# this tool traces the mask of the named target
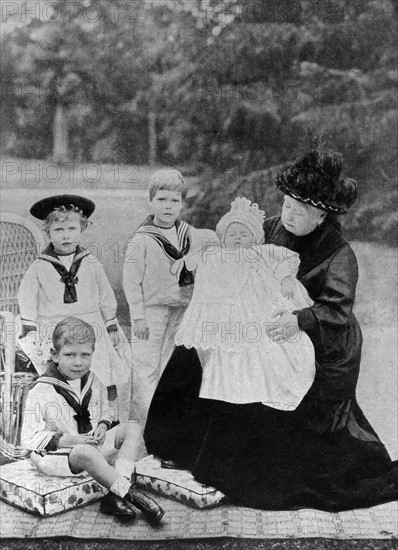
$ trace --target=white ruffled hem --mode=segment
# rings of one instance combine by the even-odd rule
[[[297,343],[273,344],[266,347],[260,346],[253,346],[241,352],[226,352],[220,349],[204,351],[200,350],[199,354],[203,367],[203,374],[200,397],[240,404],[259,402],[280,410],[294,410],[300,403],[312,384],[315,376],[315,360],[313,347],[307,335],[303,333],[302,338]]]

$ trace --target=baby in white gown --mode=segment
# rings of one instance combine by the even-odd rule
[[[273,315],[280,308],[292,311],[313,305],[306,290],[295,277],[299,266],[299,255],[285,248],[272,245],[262,245],[264,213],[247,199],[238,198],[231,204],[231,209],[220,221],[216,229],[217,235],[209,231],[209,242],[199,250],[194,251],[184,258],[188,269],[196,271],[193,296],[175,338],[175,344],[197,349],[203,368],[203,374],[200,397],[241,404],[260,402],[280,410],[294,410],[312,385],[315,374],[315,361],[313,345],[305,332],[297,331],[283,342],[275,342],[268,335],[268,329],[278,321]]]

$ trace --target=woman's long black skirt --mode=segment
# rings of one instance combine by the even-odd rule
[[[398,498],[398,463],[391,461],[385,448],[364,416],[355,399],[341,403],[327,404],[331,419],[329,429],[321,433],[309,428],[304,415],[309,413],[300,408],[290,412],[276,410],[258,403],[239,405],[199,398],[202,370],[196,351],[177,347],[163,374],[151,404],[144,436],[148,452],[166,460],[174,460],[179,466],[190,470],[198,481],[215,487],[225,493],[231,503],[255,508],[281,510],[304,508],[315,508],[328,511],[336,511],[371,506]]]

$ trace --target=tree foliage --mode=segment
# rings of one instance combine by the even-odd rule
[[[245,193],[265,206],[270,205],[269,214],[277,212],[272,181],[269,177],[270,167],[286,162],[300,152],[300,143],[307,128],[312,127],[328,135],[328,145],[344,154],[346,174],[357,179],[360,186],[360,199],[357,207],[344,219],[351,237],[395,240],[397,225],[396,156],[397,146],[397,92],[398,76],[394,44],[397,28],[394,7],[390,1],[341,2],[334,0],[323,3],[308,2],[268,3],[268,11],[261,2],[252,2],[244,10],[227,10],[226,5],[234,6],[235,2],[211,2],[211,17],[192,31],[191,48],[184,47],[184,58],[175,59],[174,65],[163,71],[162,80],[164,124],[169,138],[167,151],[177,163],[188,160],[199,166],[212,165],[216,175],[208,180],[204,168],[200,179],[200,191],[190,211],[196,223],[211,227],[219,213],[226,210],[236,193]]]
[[[57,0],[51,3],[52,11],[39,12],[26,25],[17,27],[6,40],[11,41],[11,58],[15,66],[15,75],[12,81],[20,106],[17,128],[19,135],[32,132],[36,133],[36,145],[25,142],[23,138],[18,141],[14,153],[24,156],[42,157],[51,154],[51,141],[44,139],[41,144],[44,135],[51,135],[54,116],[57,104],[68,108],[71,147],[78,158],[87,160],[92,157],[95,144],[103,138],[110,135],[118,127],[124,106],[134,99],[147,75],[142,69],[141,39],[138,27],[133,33],[128,22],[119,15],[119,3],[112,0],[99,0],[95,2],[65,2]],[[47,132],[42,132],[40,121],[47,127]]]
[[[2,150],[15,155],[42,158],[51,155],[53,124],[57,106],[64,105],[68,116],[71,156],[79,160],[146,163],[148,151],[147,114],[155,111],[157,120],[157,161],[180,166],[197,175],[201,198],[191,212],[198,224],[214,225],[215,214],[226,209],[235,192],[245,193],[265,204],[273,192],[271,179],[266,176],[259,195],[259,183],[265,175],[294,156],[308,125],[329,135],[329,146],[342,152],[346,160],[346,173],[360,181],[360,203],[346,223],[354,236],[365,226],[369,236],[391,239],[396,229],[396,193],[394,185],[396,158],[397,103],[396,5],[390,0],[138,0],[125,4],[112,0],[82,0],[71,3],[53,1],[53,18],[35,17],[6,36],[5,54],[0,76],[7,92],[1,115],[9,130],[2,142]]]

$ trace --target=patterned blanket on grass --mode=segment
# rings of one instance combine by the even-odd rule
[[[31,538],[74,537],[84,539],[151,540],[180,539],[188,539],[212,537],[235,537],[259,539],[320,537],[338,539],[390,539],[398,537],[398,503],[394,502],[367,509],[363,509],[338,513],[330,513],[308,509],[278,512],[257,510],[224,505],[210,510],[197,510],[165,498],[155,497],[166,511],[162,524],[156,528],[150,526],[139,516],[132,525],[123,525],[116,520],[99,512],[99,502],[48,518],[39,518],[0,501],[0,537],[5,538]]]

